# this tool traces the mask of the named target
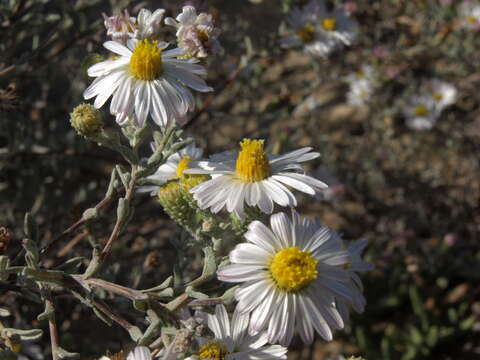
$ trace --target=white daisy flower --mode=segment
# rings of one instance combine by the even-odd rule
[[[462,2],[462,3],[459,7],[459,15],[461,19],[461,23],[463,27],[468,28],[474,30],[480,30],[480,3],[473,1],[467,0]]]
[[[437,110],[440,111],[449,106],[455,103],[457,95],[457,90],[455,86],[447,82],[442,81],[438,79],[433,79],[425,84],[425,90],[431,93],[436,105]]]
[[[249,314],[241,314],[235,311],[230,322],[230,320],[224,305],[217,305],[215,309],[215,315],[209,314],[204,314],[207,320],[208,326],[214,335],[214,339],[204,338],[198,338],[199,346],[198,354],[185,359],[194,360],[202,359],[221,360],[232,360],[236,359],[249,360],[272,359],[281,359],[286,360],[287,348],[279,345],[271,345],[267,344],[267,336],[265,332],[252,336],[248,334],[247,330],[249,322]]]
[[[165,163],[160,166],[153,175],[147,177],[147,180],[152,180],[160,185],[165,183],[171,180],[178,179],[184,176],[184,171],[187,169],[203,156],[203,149],[196,147],[194,143],[191,143],[179,151],[173,154],[167,159]],[[143,186],[138,188],[138,192],[152,192],[152,196],[158,193],[159,186]]]
[[[312,0],[302,9],[294,8],[291,13],[287,18],[287,22],[295,33],[282,39],[283,46],[290,47],[303,45],[306,52],[310,55],[316,57],[326,57],[333,51],[345,45],[350,46],[356,38],[358,33],[358,28],[356,23],[343,8],[337,8],[330,12],[328,11],[324,2],[320,0]]]
[[[135,30],[136,18],[129,15],[128,10],[124,10],[124,14],[119,14],[108,17],[104,14],[102,14],[104,19],[104,24],[107,30],[107,36],[111,36],[112,40],[126,45],[128,39],[132,38],[133,34]]]
[[[281,155],[268,155],[263,151],[264,140],[256,140],[244,139],[240,144],[241,152],[223,153],[212,156],[209,161],[198,161],[199,168],[192,168],[184,172],[191,174],[209,174],[213,178],[195,187],[190,190],[201,209],[209,208],[215,214],[225,207],[227,211],[232,212],[241,220],[245,217],[244,206],[245,202],[249,206],[258,206],[263,213],[271,214],[275,203],[281,206],[290,207],[298,205],[296,199],[286,185],[313,196],[318,191],[327,188],[327,185],[320,181],[303,173],[303,169],[300,163],[317,158],[320,153],[310,152],[312,148],[306,147]]]
[[[201,13],[197,16],[196,9],[192,6],[184,6],[181,13],[177,16],[176,20],[170,17],[165,19],[166,24],[178,28],[176,33],[178,46],[184,49],[187,55],[185,56],[202,58],[206,57],[210,54],[216,53],[220,51],[221,47],[217,39],[220,33],[220,30],[214,26],[212,15],[205,13]]]
[[[360,70],[354,73],[347,76],[346,79],[347,82],[350,86],[349,92],[347,94],[347,99],[348,103],[355,105],[362,105],[366,103],[370,100],[373,93],[375,89],[377,81],[377,75],[373,67],[368,65],[364,65]]]
[[[155,41],[145,40],[135,41],[129,40],[126,46],[113,41],[106,41],[103,46],[117,55],[114,59],[101,62],[94,65],[88,69],[88,75],[96,78],[83,94],[85,99],[96,97],[94,104],[95,108],[101,108],[111,95],[110,111],[116,118],[118,124],[124,124],[134,113],[137,126],[143,127],[149,113],[159,126],[166,126],[169,121],[183,116],[189,111],[193,110],[195,105],[194,98],[188,87],[200,92],[213,91],[200,76],[206,76],[206,71],[204,67],[195,63],[196,59],[183,60],[175,58],[184,52],[178,48],[164,51],[168,44]]]
[[[423,95],[411,97],[408,101],[408,103],[404,109],[403,108],[403,113],[405,117],[407,126],[414,130],[428,130],[432,128],[435,124],[439,116],[439,112],[436,106],[435,99],[429,94],[427,95]]]
[[[350,83],[365,80],[363,81],[367,81],[371,83],[375,83],[377,80],[378,75],[373,66],[367,65],[363,65],[360,70],[350,74],[346,77],[346,81]]]
[[[373,84],[365,79],[361,79],[363,80],[358,80],[350,83],[350,88],[347,94],[347,103],[354,105],[364,105],[370,100],[374,90]]]
[[[348,252],[343,249],[341,240],[336,232],[313,221],[301,217],[292,210],[292,222],[284,212],[272,215],[270,219],[270,229],[258,221],[253,221],[244,235],[248,242],[237,245],[229,256],[231,264],[220,268],[217,273],[219,280],[241,284],[235,295],[238,302],[236,310],[241,314],[252,313],[248,331],[252,335],[267,328],[268,341],[286,346],[290,343],[295,332],[299,333],[304,343],[311,344],[314,338],[314,330],[323,338],[328,341],[332,340],[332,329],[343,329],[344,322],[335,305],[336,299],[352,306],[355,302],[365,301],[355,297],[363,297],[353,286],[349,272],[343,268],[351,261]]]

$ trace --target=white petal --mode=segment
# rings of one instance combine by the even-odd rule
[[[284,213],[276,213],[270,217],[270,226],[277,238],[282,243],[282,247],[285,248],[291,247],[293,242],[292,239],[292,225],[288,216]]]
[[[307,312],[304,316],[308,316],[311,321],[313,326],[317,332],[321,337],[327,341],[332,341],[332,333],[330,328],[325,320],[309,296],[303,296],[303,303]]]
[[[231,324],[231,332],[234,344],[242,344],[245,337],[247,335],[247,331],[250,318],[249,314],[242,314],[235,309],[232,319]]]
[[[257,265],[262,265],[266,266],[271,256],[269,252],[258,246],[253,244],[247,243],[238,244],[231,252],[229,256],[232,263],[252,264]]]
[[[150,360],[152,359],[150,350],[146,347],[142,346],[138,346],[132,351],[131,351],[127,358],[127,360]]]
[[[213,88],[209,87],[204,80],[197,76],[181,68],[173,66],[167,62],[164,62],[165,71],[168,71],[168,74],[173,77],[184,83],[185,85],[190,87],[195,90],[201,92],[208,92],[213,91]]]
[[[261,211],[267,214],[271,214],[274,208],[272,199],[269,197],[267,191],[263,186],[262,182],[256,182],[258,183],[254,183],[258,186],[260,196],[257,204]]]
[[[293,178],[290,176],[291,174],[284,173],[283,175],[274,175],[271,177],[278,181],[294,188],[297,190],[301,191],[310,195],[315,195],[315,190],[311,187],[303,182]]]
[[[265,250],[270,254],[274,255],[276,251],[281,246],[277,245],[277,240],[271,230],[259,221],[254,221],[248,225],[248,231],[244,235],[247,240]]]
[[[129,57],[132,55],[132,51],[123,45],[115,41],[108,41],[103,44],[105,48],[119,55]]]
[[[244,313],[250,312],[256,308],[263,300],[265,296],[270,290],[273,285],[270,279],[267,279],[268,274],[266,272],[264,275],[265,279],[258,281],[253,281],[242,284],[240,288],[235,292],[235,297],[238,302],[237,307],[239,312]]]
[[[221,267],[217,272],[217,276],[219,280],[227,282],[242,282],[255,280],[259,280],[265,278],[267,272],[263,270],[262,266],[255,265],[235,264],[232,264]]]

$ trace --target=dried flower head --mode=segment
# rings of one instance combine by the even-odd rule
[[[124,12],[119,14],[108,17],[106,14],[102,14],[104,19],[104,24],[107,30],[107,36],[111,37],[113,41],[119,42],[126,45],[127,40],[133,37],[136,25],[136,20],[134,17],[130,17],[128,10],[124,10]]]
[[[212,15],[205,13],[201,13],[197,15],[196,10],[193,6],[183,6],[182,13],[177,16],[176,20],[172,18],[165,18],[165,24],[177,27],[177,33],[176,33],[178,45],[181,48],[185,50],[187,57],[194,57],[203,58],[220,51],[221,47],[217,39],[220,33],[220,30],[214,26]]]
[[[0,112],[14,111],[18,106],[18,97],[16,91],[16,87],[14,83],[12,83],[5,89],[0,89]]]
[[[11,231],[7,228],[2,226],[1,228],[0,226],[0,253],[5,253],[8,247],[8,245],[12,236]]]

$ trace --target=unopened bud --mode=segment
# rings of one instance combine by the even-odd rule
[[[187,177],[183,177],[179,180],[170,182],[160,187],[158,195],[159,201],[165,210],[173,220],[183,226],[192,225],[198,221],[198,207],[191,193],[189,192],[191,188],[209,179],[207,176],[201,175],[192,175]]]
[[[100,111],[93,106],[89,104],[81,104],[74,108],[73,112],[71,113],[70,120],[72,126],[77,132],[79,134],[86,137],[91,137],[98,134],[101,130],[103,126]]]

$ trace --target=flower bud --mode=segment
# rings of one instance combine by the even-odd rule
[[[179,224],[184,226],[191,225],[199,220],[197,216],[199,212],[197,204],[189,190],[195,186],[209,179],[208,177],[203,175],[189,175],[177,181],[173,181],[166,184],[161,187],[158,194],[159,202],[170,217]]]
[[[74,108],[73,112],[71,113],[70,120],[72,127],[76,130],[79,135],[86,137],[92,137],[96,135],[102,130],[103,124],[101,117],[100,111],[93,106],[89,104],[81,104]]]

